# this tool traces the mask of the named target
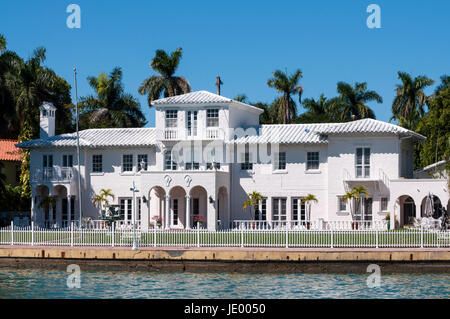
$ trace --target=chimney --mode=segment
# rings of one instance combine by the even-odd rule
[[[41,139],[54,136],[55,134],[55,118],[56,108],[52,103],[48,102],[44,102],[40,107],[40,137]]]
[[[216,78],[217,94],[220,95],[221,95],[221,86],[223,83],[221,80],[220,76],[217,76]]]

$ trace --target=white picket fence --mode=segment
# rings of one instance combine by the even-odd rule
[[[258,230],[283,230],[287,229],[292,230],[328,230],[332,229],[337,230],[388,230],[387,225],[387,221],[341,221],[343,220],[331,221],[320,220],[308,221],[289,220],[281,221],[271,221],[249,220],[234,220],[231,224],[231,229]]]
[[[15,227],[12,223],[11,226],[0,228],[0,245],[55,246],[125,246],[132,247],[135,236],[137,247],[268,247],[335,248],[343,247],[354,248],[388,248],[400,247],[409,248],[432,247],[450,247],[450,232],[429,231],[424,229],[391,231],[387,230],[336,230],[332,229],[320,230],[274,230],[250,230],[242,229],[211,231],[202,229],[186,230],[174,230],[152,229],[145,231],[112,227],[100,229],[76,228],[72,224],[70,228],[50,229],[37,227],[33,224],[29,227]]]

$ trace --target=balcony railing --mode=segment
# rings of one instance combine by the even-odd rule
[[[218,127],[208,127],[203,130],[197,129],[196,135],[191,129],[191,131],[187,129],[181,128],[165,128],[157,131],[157,137],[158,139],[167,141],[170,140],[198,139],[203,139],[207,140],[216,139],[220,139],[224,138],[225,134],[224,135],[224,130]]]
[[[40,169],[36,170],[36,171],[33,177],[33,181],[36,182],[71,182],[74,178],[74,172],[73,168],[69,167],[65,168],[53,167],[55,168],[50,168]]]

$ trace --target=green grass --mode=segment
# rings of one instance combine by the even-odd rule
[[[420,247],[423,240],[423,246],[433,246],[450,247],[450,233],[443,234],[427,232],[423,232],[423,239],[420,232],[404,231],[381,231],[377,233],[373,231],[333,232],[326,231],[322,232],[310,231],[290,231],[287,236],[288,247],[332,247],[359,247],[381,247]],[[159,231],[155,233],[151,230],[144,233],[137,232],[138,246],[154,246],[156,241],[156,246],[213,246],[256,247],[286,247],[286,232],[281,231],[277,232],[270,231],[262,232],[257,231],[251,232],[230,231],[226,232],[209,232],[205,231],[195,232]],[[97,245],[112,246],[113,242],[115,246],[131,246],[133,242],[133,231],[115,233],[113,238],[111,232],[103,230],[92,231],[86,232],[74,232],[73,241],[74,246],[92,246]],[[34,245],[71,245],[72,240],[70,232],[56,231],[34,231]],[[14,245],[30,244],[32,239],[30,230],[14,234]],[[0,231],[0,244],[11,244],[11,233],[7,231]]]

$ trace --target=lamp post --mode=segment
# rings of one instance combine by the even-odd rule
[[[135,193],[139,192],[139,190],[137,190],[135,186],[135,182],[133,180],[132,188],[130,188],[130,191],[132,191],[132,215],[133,233],[133,245],[132,249],[135,250],[137,249],[136,238],[136,210]]]
[[[80,152],[79,131],[79,116],[78,107],[77,86],[77,69],[73,67],[75,82],[75,90],[76,112],[76,124],[77,146],[77,157],[78,175],[78,190],[79,212],[79,227],[81,227],[82,223],[82,209],[81,204],[82,206],[81,189],[81,179],[80,158]]]

